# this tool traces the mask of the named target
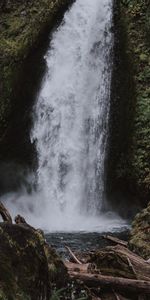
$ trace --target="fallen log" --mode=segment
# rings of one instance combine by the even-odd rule
[[[128,263],[130,259],[130,266],[132,263],[132,267],[133,272],[139,280],[150,281],[150,266],[147,261],[146,261],[141,257],[135,253],[134,253],[127,248],[118,245],[114,247],[114,248],[116,252],[126,256],[128,260]]]
[[[118,294],[113,290],[113,293],[116,299],[117,300],[121,300]]]
[[[150,259],[149,259],[145,262],[150,263]]]
[[[75,255],[72,251],[68,246],[65,246],[65,247],[68,251],[72,258],[74,262],[80,265],[82,265],[82,263]]]
[[[123,246],[119,245],[115,245],[117,246],[110,246],[100,250],[96,252],[92,255],[88,261],[89,263],[93,263],[97,265],[97,269],[101,271],[102,275],[121,277],[125,277],[125,278],[142,280],[146,281],[150,281],[150,264],[143,259],[143,258],[132,252],[127,248]]]
[[[110,240],[110,241],[123,246],[126,247],[127,247],[128,243],[129,242],[124,241],[112,236],[108,235],[103,235],[102,237],[105,239]]]
[[[150,281],[139,280],[123,278],[119,277],[106,276],[102,275],[98,275],[83,273],[82,274],[77,272],[69,272],[69,274],[71,278],[80,280],[80,281],[85,283],[87,286],[92,287],[102,287],[114,289],[120,291],[129,291],[137,293],[142,293],[149,294],[150,296]]]
[[[115,298],[118,300],[131,300],[131,297],[130,299],[123,296],[119,294],[117,294],[115,293],[118,298],[119,299]],[[139,300],[139,299],[138,298],[138,300]]]
[[[63,261],[63,262],[66,267],[69,273],[70,272],[77,272],[84,273],[88,273],[89,268],[90,270],[90,266],[91,264],[90,263],[84,264],[79,264],[66,261]]]
[[[131,262],[129,257],[127,255],[127,259],[129,266],[132,270],[134,274],[136,279],[138,279],[138,278],[137,274]]]
[[[3,204],[4,203],[0,202],[0,215],[1,215],[4,222],[7,222],[12,224],[12,220],[11,216],[9,212]]]

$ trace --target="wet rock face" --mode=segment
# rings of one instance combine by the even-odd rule
[[[142,211],[141,213],[137,214],[132,224],[131,236],[129,242],[129,244],[130,248],[139,254],[146,259],[149,259],[150,257],[150,201],[148,207],[143,210]]]
[[[23,80],[23,85],[20,75],[27,62],[27,59],[31,53],[36,53],[46,38],[47,40],[50,31],[56,23],[56,22],[72,2],[72,0],[0,0],[0,146],[0,158],[2,161],[6,160],[10,160],[9,152],[13,152],[5,149],[11,147],[10,143],[11,133],[8,133],[10,127],[12,127],[12,118],[14,114],[17,116],[17,111],[21,112],[25,114],[26,109],[24,106],[25,102],[24,97],[21,92],[24,88],[26,80]],[[31,100],[28,99],[28,96],[24,96],[29,100],[28,105],[32,105]],[[23,95],[27,94],[24,90]],[[25,108],[22,110],[21,105]],[[18,86],[22,86],[21,90]],[[20,101],[22,103],[19,107]],[[2,150],[3,146],[5,150]]]
[[[41,234],[23,225],[13,225],[5,223],[0,223],[0,264],[1,268],[0,273],[0,299],[2,300],[6,299],[17,300],[15,299],[21,300],[25,299],[32,300],[49,300],[50,296],[50,287],[49,274],[47,260],[44,249],[44,239]]]
[[[149,59],[150,47],[150,11],[149,0],[126,0],[118,1],[116,0],[114,8],[114,34],[115,38],[114,49],[114,60],[112,82],[110,117],[110,136],[109,141],[110,149],[108,166],[109,190],[110,200],[112,203],[112,192],[114,193],[113,198],[113,205],[118,208],[118,204],[122,198],[122,203],[126,203],[130,209],[127,216],[132,218],[131,209],[131,202],[137,206],[142,205],[143,208],[147,203],[150,196],[150,132],[149,128],[150,120],[150,91],[149,86],[150,76],[149,67],[150,63]],[[121,204],[118,210],[124,214]],[[136,207],[133,206],[133,212],[136,212]]]

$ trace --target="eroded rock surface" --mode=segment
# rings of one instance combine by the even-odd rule
[[[136,216],[132,224],[131,237],[129,243],[130,248],[139,254],[146,259],[149,259],[150,257],[150,203],[149,201],[148,207],[143,210],[138,214]]]
[[[10,117],[16,97],[16,88],[19,84],[18,71],[21,65],[32,51],[37,49],[46,32],[53,28],[53,26],[58,18],[58,15],[62,13],[72,1],[70,0],[1,0],[0,3],[0,144],[5,142]],[[0,152],[0,158],[1,156],[1,150]]]
[[[0,293],[0,300],[9,299],[16,300],[29,299],[34,300],[43,299],[47,300],[50,296],[50,287],[49,274],[47,260],[44,249],[44,238],[34,231],[29,228],[22,225],[18,225],[5,223],[1,223],[0,226]]]

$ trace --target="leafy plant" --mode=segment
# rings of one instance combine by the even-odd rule
[[[60,289],[56,291],[54,291],[50,299],[51,300],[60,300],[61,293],[64,292],[65,288],[61,288],[63,289]]]
[[[63,295],[61,294],[67,289],[64,288],[54,291],[50,299],[51,300],[59,300],[62,298],[59,298]],[[87,300],[87,297],[83,296],[85,297],[82,297],[75,300]]]

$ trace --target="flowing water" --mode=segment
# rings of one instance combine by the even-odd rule
[[[107,246],[114,246],[114,243],[109,241],[108,240],[103,238],[102,233],[101,234],[96,232],[85,232],[69,233],[63,232],[59,233],[55,232],[56,233],[50,233],[46,234],[46,239],[49,244],[56,249],[59,254],[64,258],[69,258],[70,255],[69,255],[68,251],[65,246],[69,246],[73,251],[83,253],[88,253],[97,249],[103,248]],[[129,236],[129,232],[125,227],[123,232],[123,230],[122,229],[119,233],[118,231],[113,233],[111,232],[107,232],[107,234],[109,234],[118,238],[120,238],[124,240],[128,240]]]
[[[76,231],[80,230],[97,231],[104,231],[116,229],[124,225],[124,221],[111,212],[103,213],[102,209],[105,201],[105,162],[108,137],[108,125],[109,115],[113,41],[112,26],[112,0],[76,0],[70,9],[65,15],[62,23],[53,35],[48,51],[45,57],[47,69],[36,103],[33,116],[34,124],[31,134],[31,140],[36,146],[38,165],[34,183],[36,190],[30,196],[25,193],[20,194],[17,201],[8,204],[14,212],[22,212],[32,224],[51,231]]]

